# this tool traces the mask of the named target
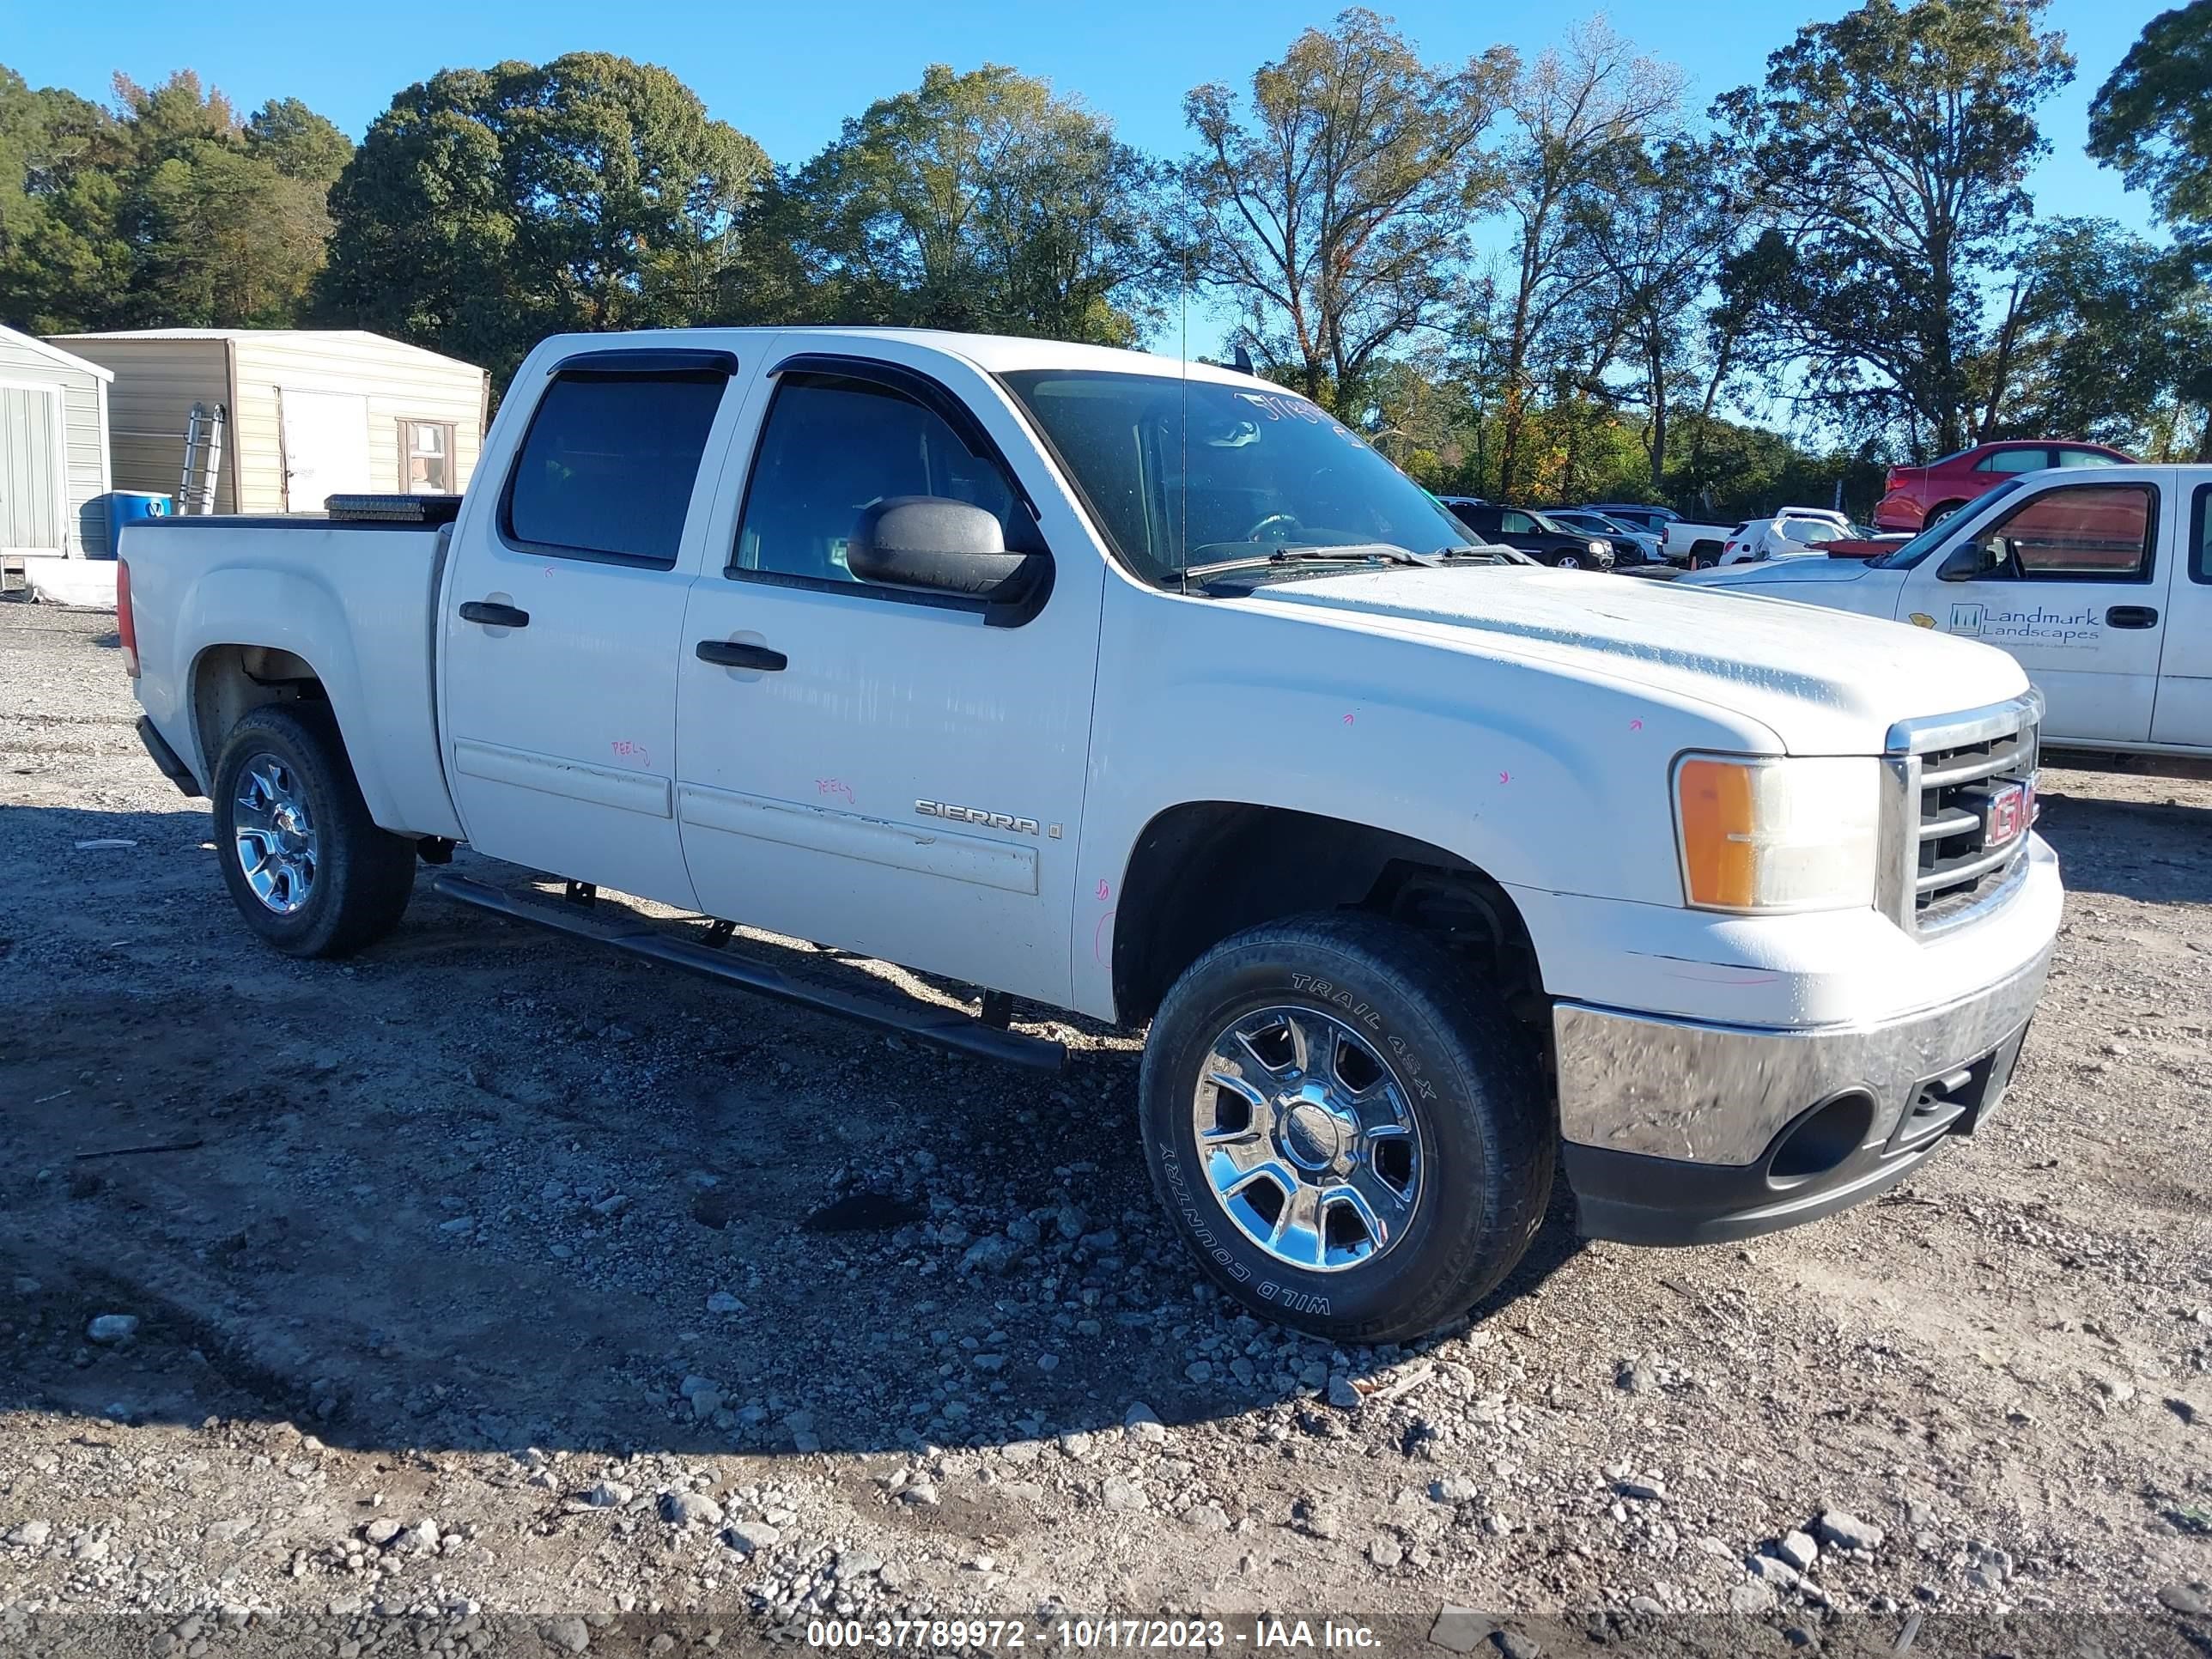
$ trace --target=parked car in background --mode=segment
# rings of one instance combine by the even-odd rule
[[[1884,495],[1873,512],[1876,530],[1916,532],[1942,522],[1972,501],[2014,476],[2055,468],[2097,467],[2132,463],[2132,456],[2102,445],[2066,441],[1986,442],[1942,458],[1923,467],[1892,467],[1887,473]]]
[[[1548,510],[1543,516],[1571,532],[1607,540],[1612,545],[1617,568],[1665,562],[1662,537],[1654,532],[1630,526],[1588,507]]]
[[[1717,563],[1727,565],[1794,556],[1822,556],[1826,544],[1845,537],[1871,535],[1863,526],[1855,526],[1838,514],[1786,508],[1771,517],[1752,520],[1735,530],[1725,544]]]
[[[1458,520],[1486,540],[1512,547],[1544,563],[1564,568],[1611,569],[1616,561],[1609,541],[1571,530],[1532,510],[1503,507],[1475,498],[1443,496],[1442,501]]]
[[[1887,618],[2001,647],[2019,661],[2045,700],[2045,743],[2109,750],[2212,758],[2212,466],[2115,466],[2087,471],[2059,468],[2008,479],[1959,514],[1874,558],[1791,559],[1685,576],[1677,586],[1765,595]]]
[[[1579,510],[1596,512],[1630,526],[1647,528],[1660,538],[1662,556],[1669,562],[1682,563],[1695,568],[1717,562],[1728,537],[1739,526],[1688,520],[1670,508],[1649,504],[1596,503]]]

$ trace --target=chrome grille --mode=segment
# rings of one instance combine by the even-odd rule
[[[1893,784],[1884,811],[1882,908],[1909,932],[1925,933],[1956,925],[1998,896],[2024,868],[2029,841],[2026,829],[1994,849],[1985,843],[1989,806],[1995,793],[2013,783],[2027,784],[2031,805],[2037,764],[2041,697],[2032,692],[2014,702],[1956,715],[1901,723],[1890,730],[1887,760]]]

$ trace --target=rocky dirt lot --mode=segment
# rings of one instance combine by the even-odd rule
[[[111,618],[4,603],[0,629],[0,1650],[46,1651],[738,1651],[821,1615],[1024,1620],[1030,1645],[1057,1645],[1059,1613],[1222,1617],[1224,1649],[1255,1648],[1253,1615],[1366,1622],[1380,1648],[1427,1651],[2212,1651],[2212,783],[2051,769],[2043,828],[2066,861],[2069,916],[2048,995],[2002,1115],[1881,1202],[1750,1246],[1656,1254],[1576,1242],[1564,1200],[1524,1270],[1467,1323],[1413,1350],[1339,1351],[1255,1322],[1206,1290],[1158,1217],[1135,1146],[1133,1037],[1021,1017],[1073,1044],[1069,1070],[1044,1080],[742,996],[418,895],[399,935],[346,965],[289,962],[249,939],[218,883],[204,804],[179,797],[139,751]],[[891,969],[744,935],[738,946],[849,985]]]

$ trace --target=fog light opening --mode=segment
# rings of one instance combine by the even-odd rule
[[[1769,1162],[1768,1183],[1778,1188],[1796,1185],[1832,1170],[1846,1161],[1865,1143],[1874,1121],[1875,1100],[1862,1091],[1843,1094],[1808,1112],[1782,1136]]]

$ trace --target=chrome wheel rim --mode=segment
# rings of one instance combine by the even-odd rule
[[[1425,1139],[1408,1091],[1379,1050],[1352,1026],[1312,1007],[1281,1006],[1248,1013],[1222,1030],[1209,1048],[1192,1101],[1194,1128],[1206,1182],[1230,1222],[1272,1259],[1306,1272],[1335,1273],[1371,1262],[1401,1243],[1419,1208],[1425,1161]]]
[[[1572,554],[1565,554],[1559,556],[1555,562],[1558,568],[1580,568],[1580,562],[1578,556]]]
[[[252,757],[240,775],[233,804],[234,853],[247,884],[264,908],[282,916],[295,914],[308,902],[319,868],[319,845],[302,784],[293,767],[276,755],[264,752]]]

